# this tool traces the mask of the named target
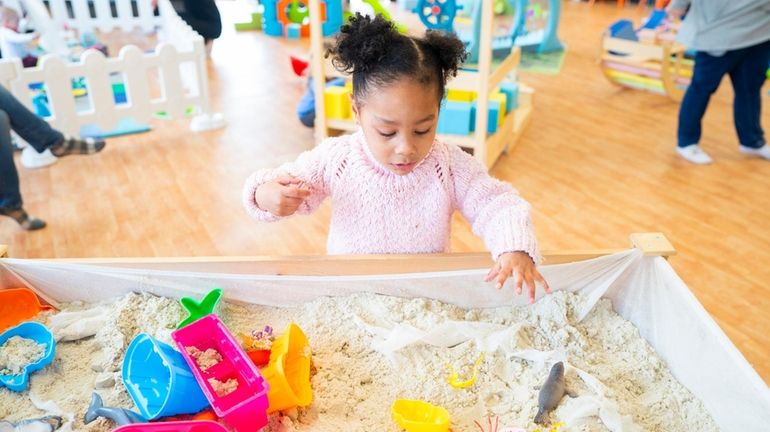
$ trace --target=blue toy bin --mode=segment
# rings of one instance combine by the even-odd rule
[[[125,387],[142,415],[151,420],[166,416],[197,413],[209,405],[208,401],[182,355],[171,346],[155,339],[147,334],[141,333],[135,337],[127,349],[122,368],[122,376]]]
[[[34,372],[43,368],[52,362],[55,354],[55,341],[52,334],[48,328],[41,324],[36,322],[24,322],[3,332],[0,336],[0,345],[2,345],[9,339],[14,336],[31,339],[41,344],[45,344],[46,348],[43,357],[36,362],[28,364],[20,375],[0,375],[0,386],[4,386],[13,391],[20,392],[27,389],[29,382],[29,374]]]

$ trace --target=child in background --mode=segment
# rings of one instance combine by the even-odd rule
[[[297,106],[297,114],[300,121],[305,127],[313,128],[315,120],[315,94],[313,84],[313,78],[309,76],[306,90]],[[343,87],[345,84],[345,80],[341,78],[335,78],[327,81],[326,87],[335,86]]]
[[[6,59],[15,58],[21,58],[24,67],[34,67],[37,63],[37,58],[27,47],[30,43],[38,37],[38,33],[19,33],[19,15],[12,9],[4,7],[0,7],[0,47],[2,58]]]
[[[303,125],[310,128],[314,128],[315,116],[315,95],[313,78],[308,67],[309,63],[295,56],[290,56],[291,65],[294,72],[298,77],[308,77],[306,90],[299,102],[296,110],[298,118]],[[341,87],[345,86],[345,80],[341,78],[334,78],[326,81],[326,87],[337,86]]]
[[[539,252],[530,217],[530,207],[509,184],[491,178],[481,164],[458,147],[435,140],[440,105],[448,78],[455,75],[466,55],[463,43],[453,35],[429,30],[423,39],[400,35],[393,24],[380,16],[373,19],[356,14],[342,29],[331,52],[337,69],[353,74],[353,110],[362,129],[352,135],[327,139],[314,149],[304,153],[295,161],[274,169],[254,172],[246,182],[243,193],[244,204],[249,214],[261,221],[275,221],[296,213],[312,213],[327,196],[332,198],[332,215],[327,247],[329,254],[439,253],[448,251],[452,214],[457,209],[469,220],[475,233],[483,238],[496,263],[486,277],[487,282],[494,280],[499,289],[512,275],[517,294],[521,294],[524,282],[528,288],[530,301],[534,301],[536,282],[549,292],[547,284],[536,268]]]

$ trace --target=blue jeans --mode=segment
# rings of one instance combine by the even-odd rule
[[[699,143],[701,136],[701,122],[711,96],[716,90],[725,74],[729,74],[734,91],[734,121],[740,144],[747,147],[758,148],[765,144],[764,134],[760,123],[761,105],[761,90],[766,78],[765,74],[770,60],[770,40],[760,44],[736,50],[728,51],[723,56],[713,56],[700,50],[696,55],[693,76],[680,107],[678,133],[678,146],[682,147]]]
[[[0,207],[17,209],[23,206],[19,186],[19,180],[13,157],[14,153],[10,133],[12,129],[40,153],[63,140],[64,136],[58,131],[50,127],[50,125],[30,111],[23,105],[4,87],[0,85]]]

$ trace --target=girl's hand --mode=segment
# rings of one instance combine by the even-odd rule
[[[501,289],[508,278],[514,276],[516,294],[520,295],[522,292],[522,284],[525,282],[529,290],[529,299],[530,303],[534,303],[536,287],[536,283],[540,283],[543,287],[546,293],[550,293],[551,291],[546,281],[536,268],[535,264],[532,259],[527,253],[521,251],[502,253],[496,263],[485,278],[485,282],[496,280],[496,288]]]
[[[301,180],[291,176],[281,176],[272,181],[260,185],[255,192],[255,200],[259,208],[276,216],[283,217],[293,215],[304,202],[306,198],[310,195],[311,191],[303,186],[305,184]]]

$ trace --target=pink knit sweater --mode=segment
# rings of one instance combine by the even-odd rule
[[[332,200],[332,213],[327,245],[328,254],[433,253],[449,252],[451,219],[454,210],[459,210],[471,224],[474,233],[482,238],[495,259],[504,252],[523,251],[529,254],[535,262],[539,262],[539,252],[530,217],[530,205],[518,195],[511,185],[490,177],[482,165],[458,147],[436,141],[427,157],[408,174],[402,176],[391,172],[374,159],[362,132],[351,135],[327,139],[315,148],[300,155],[296,161],[284,164],[276,169],[256,171],[247,179],[243,192],[243,202],[248,213],[260,221],[276,221],[280,218],[260,209],[255,201],[255,192],[258,186],[283,174],[294,176],[305,182],[312,192],[298,212],[302,214],[312,213],[329,196]]]

